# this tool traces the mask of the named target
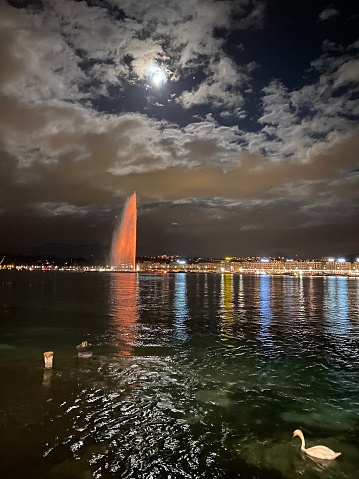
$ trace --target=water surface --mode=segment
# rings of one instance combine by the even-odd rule
[[[306,478],[353,479],[359,477],[359,279],[345,277],[327,277],[255,276],[200,274],[143,275],[114,273],[85,273],[0,271],[0,469],[1,477],[16,478],[207,478],[284,479]],[[337,460],[324,463],[315,462],[301,453],[299,439],[291,439],[293,430],[299,427],[304,431],[308,445],[323,444],[343,453]],[[90,340],[95,346],[93,360],[77,359],[75,345],[84,340]],[[43,370],[43,351],[54,350],[54,369]]]

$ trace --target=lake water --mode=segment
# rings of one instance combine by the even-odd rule
[[[313,479],[358,479],[359,473],[359,279],[346,277],[247,276],[224,274],[180,274],[157,275],[109,273],[85,273],[0,271],[0,475],[9,479],[173,478]],[[300,451],[300,439],[291,437],[293,430],[302,427],[308,446],[323,444],[343,454],[336,461],[315,462]],[[76,347],[83,339],[94,343],[93,359],[77,359]],[[43,351],[54,350],[54,368],[44,371]]]

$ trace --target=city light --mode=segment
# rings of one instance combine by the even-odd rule
[[[265,257],[239,257],[233,258],[229,261],[227,257],[221,259],[199,258],[194,259],[188,258],[182,258],[177,255],[161,255],[149,257],[138,258],[134,267],[126,267],[125,271],[148,272],[153,272],[158,274],[184,272],[195,273],[267,274],[271,275],[312,276],[332,275],[349,276],[359,276],[359,257],[349,262],[344,258],[329,258],[323,257],[319,260],[305,259],[294,260],[276,259]],[[110,264],[91,264],[82,258],[77,261],[68,261],[64,259],[55,260],[46,258],[33,262],[33,257],[21,262],[12,257],[6,258],[0,264],[0,270],[12,269],[34,271],[110,271],[118,271],[117,267]]]

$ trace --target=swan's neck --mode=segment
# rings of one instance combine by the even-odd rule
[[[301,442],[301,450],[305,451],[305,441],[304,436],[300,436]]]

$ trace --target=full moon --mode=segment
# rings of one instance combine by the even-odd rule
[[[152,66],[149,71],[148,73],[148,77],[151,82],[156,86],[159,87],[165,83],[166,83],[167,79],[167,77],[163,69],[158,66]]]

